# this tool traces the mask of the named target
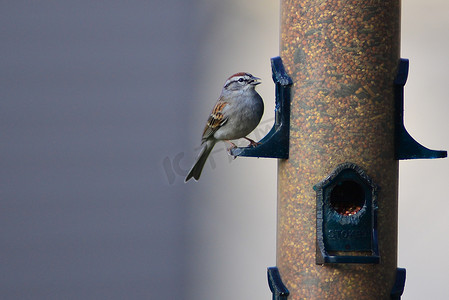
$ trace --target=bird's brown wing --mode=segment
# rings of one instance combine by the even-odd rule
[[[223,114],[223,110],[228,104],[227,102],[219,100],[214,107],[208,119],[202,136],[202,140],[203,142],[213,135],[218,129],[226,123],[227,119]]]

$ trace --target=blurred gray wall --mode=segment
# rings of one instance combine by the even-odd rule
[[[272,126],[274,94],[269,58],[278,55],[279,1],[153,0],[149,1],[1,1],[0,7],[0,299],[271,299],[266,279],[266,267],[275,265],[276,193],[276,160],[244,158],[229,159],[223,145],[217,145],[200,181],[183,184],[183,177],[196,156],[204,123],[226,77],[238,71],[248,71],[264,79],[258,89],[265,100],[266,111],[260,126],[252,135],[259,139]],[[407,280],[404,299],[447,299],[449,295],[446,273],[449,263],[448,257],[434,255],[449,246],[447,235],[449,202],[447,192],[449,160],[401,162],[400,191],[399,266],[407,268]],[[402,57],[410,59],[410,73],[405,92],[405,116],[407,129],[418,141],[431,148],[449,150],[447,73],[449,66],[449,5],[445,0],[411,1],[403,2],[402,31]]]
[[[202,42],[201,32],[197,29],[198,22],[207,18],[200,9],[198,1],[2,1],[0,5],[0,75],[1,153],[0,248],[0,299],[163,299],[183,299],[186,289],[187,233],[185,211],[190,202],[183,186],[169,187],[161,169],[162,155],[169,149],[189,149],[191,142],[186,129],[194,101],[193,92],[199,83],[194,75],[199,61],[197,50]]]

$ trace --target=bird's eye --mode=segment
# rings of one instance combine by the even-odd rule
[[[242,78],[241,78],[237,81],[242,82],[245,80]]]

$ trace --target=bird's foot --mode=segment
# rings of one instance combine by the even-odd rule
[[[256,142],[253,140],[249,138],[245,137],[244,138],[250,142],[249,146],[254,147],[255,147],[261,144],[262,143]]]
[[[237,147],[233,142],[226,140],[224,141],[229,144],[229,147],[227,149],[228,153],[231,154],[231,150],[235,148],[237,148]]]

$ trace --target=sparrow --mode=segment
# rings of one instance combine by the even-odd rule
[[[222,89],[221,94],[210,114],[203,132],[201,143],[202,147],[198,156],[193,166],[185,178],[185,182],[193,178],[198,182],[205,163],[213,148],[218,141],[224,141],[230,144],[232,148],[237,146],[229,140],[234,140],[244,138],[248,140],[251,146],[255,146],[259,144],[246,137],[249,134],[257,127],[262,117],[264,110],[264,104],[260,95],[256,92],[255,87],[261,83],[260,79],[248,73],[240,72],[229,77],[226,81]]]

